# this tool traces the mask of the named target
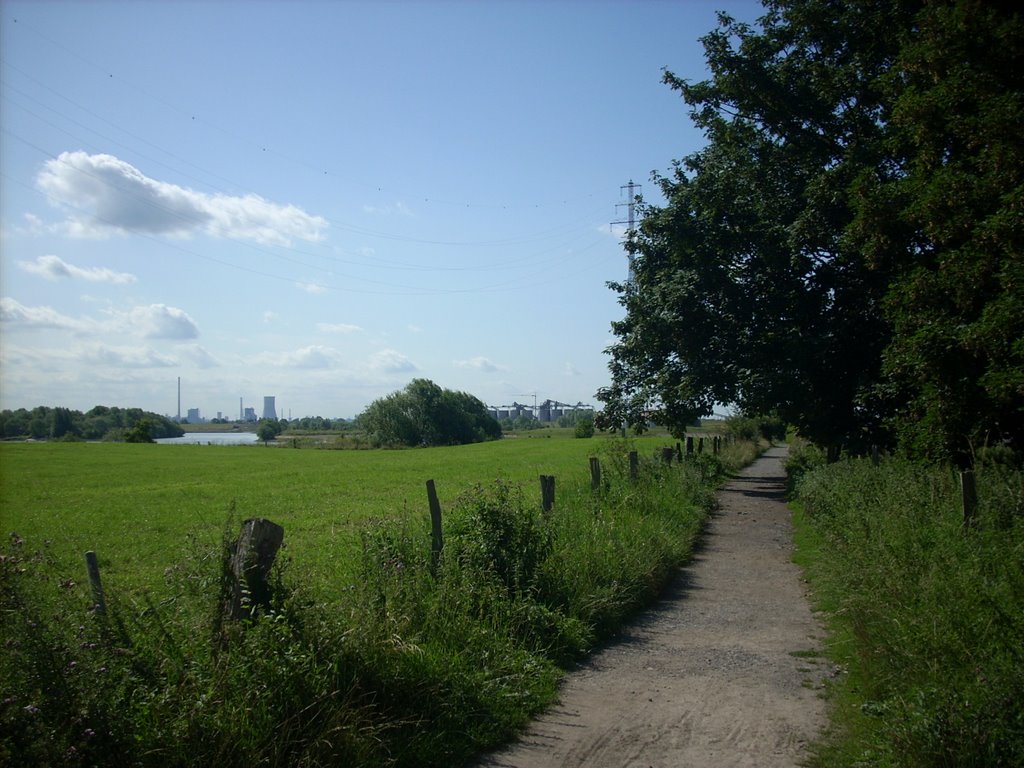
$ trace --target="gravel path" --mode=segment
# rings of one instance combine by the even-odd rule
[[[825,726],[825,708],[820,692],[827,665],[807,653],[816,649],[824,633],[810,611],[799,569],[791,562],[792,538],[789,512],[784,502],[783,447],[770,450],[720,490],[718,510],[713,514],[694,559],[674,580],[661,601],[613,642],[566,677],[558,703],[533,723],[516,743],[479,761],[478,768],[652,768],[754,766],[761,768],[797,766],[806,755],[805,746]]]

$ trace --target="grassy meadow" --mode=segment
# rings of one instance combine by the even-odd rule
[[[178,446],[63,443],[0,445],[2,528],[6,533],[0,576],[0,764],[145,766],[264,765],[453,766],[508,738],[554,698],[563,666],[585,654],[656,596],[676,568],[688,559],[723,476],[756,457],[758,446],[735,441],[718,456],[706,452],[669,465],[656,455],[666,438],[576,440],[530,436],[465,447],[390,451],[336,451],[254,446]],[[226,619],[223,607],[231,588],[228,544],[243,519],[259,515],[285,527],[285,548],[272,577],[271,597],[242,622]],[[444,514],[444,551],[436,563],[431,556],[425,483],[435,480]],[[97,551],[107,597],[107,612],[95,611],[85,575],[83,551]],[[558,485],[554,510],[542,513],[538,478],[555,474]],[[591,490],[588,458],[601,457],[604,484]],[[629,479],[628,450],[640,456],[638,479]]]
[[[607,439],[523,438],[429,450],[363,451],[303,450],[257,446],[172,446],[105,443],[0,443],[0,527],[5,535],[13,532],[36,545],[48,539],[54,552],[79,564],[85,551],[96,550],[109,589],[159,590],[165,568],[183,558],[188,537],[217,543],[229,519],[235,529],[247,517],[265,517],[285,527],[287,550],[295,568],[326,589],[330,580],[345,577],[357,529],[369,519],[405,517],[430,523],[424,482],[434,478],[443,509],[472,486],[500,479],[539,491],[538,475],[550,474],[567,487],[589,481],[588,457],[600,454]],[[643,438],[636,441],[638,451],[652,453],[667,438]]]

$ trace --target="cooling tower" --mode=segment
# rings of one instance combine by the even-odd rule
[[[266,419],[272,419],[277,420],[275,404],[275,396],[265,396],[264,399],[263,415],[262,417]]]

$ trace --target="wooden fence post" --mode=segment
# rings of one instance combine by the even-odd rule
[[[638,478],[638,456],[637,451],[631,451],[629,454],[629,476],[631,481],[635,482]]]
[[[697,449],[697,453],[702,453],[704,449],[704,437],[702,436],[698,438]]]
[[[671,464],[673,458],[675,454],[675,449],[670,446],[668,447],[662,447],[661,452],[661,456],[663,461],[667,464]]]
[[[693,454],[694,450],[694,438],[691,436],[686,436],[686,452],[689,456],[689,454]]]
[[[97,557],[94,551],[89,550],[85,554],[85,558],[88,576],[92,591],[94,609],[98,614],[102,615],[106,614],[105,597],[101,581]]]
[[[601,483],[601,471],[600,462],[597,457],[590,457],[589,460],[591,476],[591,490],[596,491],[600,489]]]
[[[879,450],[877,444],[871,446],[871,454],[872,464],[877,467],[879,464]]]
[[[964,528],[972,528],[976,523],[977,501],[975,478],[973,471],[963,471],[959,473],[961,488],[961,496],[963,511]]]
[[[443,548],[442,523],[442,513],[436,491],[435,483],[433,479],[426,481],[426,487],[431,519],[431,568],[436,570]]]
[[[679,462],[683,462],[683,452],[681,443],[677,441],[676,446],[676,455]]]
[[[284,528],[262,517],[244,521],[239,537],[231,546],[230,569],[233,577],[230,602],[227,608],[229,617],[233,619],[252,618],[256,606],[269,607],[271,592],[269,575],[278,550],[283,542]]]
[[[553,508],[555,501],[555,476],[541,475],[540,478],[542,501],[542,509],[545,513],[549,513]]]
[[[712,444],[713,454],[717,456],[720,451],[720,439],[717,435],[712,437]]]

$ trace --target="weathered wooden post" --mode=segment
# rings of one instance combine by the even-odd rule
[[[436,570],[443,548],[442,523],[442,515],[434,480],[426,480],[426,486],[431,519],[431,570]]]
[[[976,523],[977,499],[975,477],[973,471],[963,471],[959,473],[961,488],[961,496],[963,511],[964,528],[973,528]]]
[[[661,452],[661,456],[663,461],[667,464],[671,464],[673,458],[675,454],[675,449],[670,446],[668,447],[662,447]]]
[[[269,607],[271,592],[269,580],[270,572],[278,550],[283,542],[284,528],[262,517],[244,521],[239,537],[231,546],[230,568],[232,576],[232,589],[227,613],[231,619],[252,618],[256,606]]]
[[[704,447],[704,437],[702,436],[698,438],[697,449],[697,453],[703,453]]]
[[[591,476],[591,487],[592,491],[599,491],[601,484],[601,471],[600,462],[597,457],[590,457],[589,460]]]
[[[542,509],[545,513],[549,513],[553,508],[555,501],[555,476],[541,475],[540,478],[542,501]]]
[[[106,613],[105,598],[104,592],[101,581],[97,557],[94,551],[89,550],[85,554],[85,558],[88,576],[92,590],[93,602],[94,608],[97,614],[103,615]]]
[[[712,445],[713,455],[718,455],[720,450],[719,436],[712,436]]]
[[[637,451],[631,451],[629,454],[629,477],[632,482],[636,482],[638,478],[638,455]]]
[[[879,450],[877,444],[873,444],[871,448],[871,457],[873,466],[879,466]]]
[[[688,455],[694,453],[694,438],[691,436],[686,436],[686,452]]]
[[[682,462],[683,460],[683,452],[681,443],[677,442],[675,447],[676,451],[677,461]]]

